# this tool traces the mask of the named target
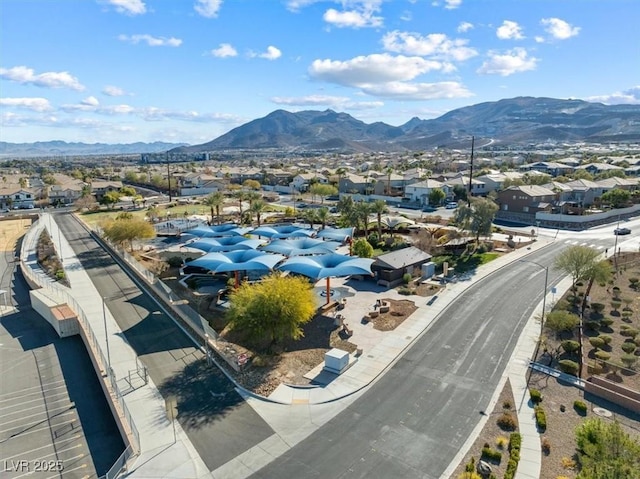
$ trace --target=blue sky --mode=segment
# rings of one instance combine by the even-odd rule
[[[207,142],[237,126],[281,108],[289,111],[333,109],[346,112],[367,123],[380,121],[399,126],[415,116],[432,119],[458,107],[520,96],[575,98],[606,103],[640,103],[640,9],[636,0],[226,0],[3,0],[0,9],[0,141],[27,142],[55,140],[112,143],[164,141],[195,144]]]

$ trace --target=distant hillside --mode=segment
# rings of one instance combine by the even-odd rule
[[[58,156],[72,156],[91,155],[128,154],[151,153],[163,152],[173,148],[186,145],[185,143],[167,143],[163,142],[145,143],[140,142],[128,144],[111,144],[97,143],[93,144],[79,143],[69,143],[62,141],[45,141],[47,142],[24,143],[16,143],[0,142],[0,156],[35,157]]]
[[[606,105],[578,100],[565,100],[546,98],[521,97],[474,105],[454,110],[436,119],[424,120],[413,118],[403,125],[396,127],[381,123],[367,124],[345,113],[339,113],[332,110],[291,112],[279,110],[240,126],[205,144],[175,148],[174,152],[198,152],[240,149],[284,149],[292,152],[315,150],[362,151],[408,151],[436,147],[457,148],[468,145],[470,136],[498,144],[524,144],[551,141],[578,141],[591,142],[640,141],[640,105]]]

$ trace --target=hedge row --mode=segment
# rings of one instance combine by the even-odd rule
[[[520,433],[514,432],[510,434],[509,444],[509,448],[510,458],[507,465],[507,469],[504,476],[504,479],[513,479],[516,473],[520,457],[521,441],[521,437]]]

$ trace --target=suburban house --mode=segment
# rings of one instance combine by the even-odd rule
[[[469,191],[469,178],[466,176],[459,176],[461,177],[449,179],[443,182],[450,188],[452,192],[457,185],[463,188],[467,191]],[[474,178],[471,181],[471,196],[485,196],[488,192],[485,183]]]
[[[35,207],[36,191],[15,186],[7,188],[0,189],[0,208],[5,209],[31,209]]]
[[[290,187],[296,190],[301,192],[308,191],[311,185],[315,183],[328,184],[329,182],[327,177],[323,175],[316,173],[300,173],[295,175],[293,179],[290,184]]]
[[[446,194],[445,198],[452,196],[451,188],[447,185],[436,180],[428,179],[423,181],[405,186],[405,191],[404,198],[408,198],[408,201],[421,203],[419,204],[424,205],[429,204],[429,196],[434,189],[440,189]]]
[[[582,179],[565,183],[565,185],[572,189],[572,193],[564,198],[568,201],[577,203],[581,207],[587,207],[593,205],[601,197],[603,193],[612,188],[606,188],[593,181]]]
[[[499,206],[499,210],[496,214],[496,218],[507,220],[530,222],[535,219],[536,212],[551,212],[553,203],[556,199],[556,194],[551,190],[542,186],[534,185],[524,185],[522,186],[512,186],[497,193],[497,201]]]
[[[389,174],[385,174],[377,175],[375,183],[373,186],[373,194],[391,196],[402,196],[404,193],[404,188],[405,182],[403,176],[393,173]]]
[[[402,282],[404,274],[408,273],[412,275],[420,274],[422,265],[431,261],[432,256],[416,247],[411,246],[378,256],[371,267],[373,273],[378,283],[385,286],[392,287]]]
[[[489,192],[494,191],[500,190],[503,188],[505,181],[510,180],[521,179],[524,175],[523,173],[515,172],[497,172],[495,173],[490,173],[476,177],[475,180],[479,181],[485,184],[484,190],[484,194],[488,194]]]
[[[50,204],[55,205],[68,205],[73,203],[82,196],[83,188],[87,185],[80,180],[69,179],[66,183],[50,185],[48,195]]]
[[[624,167],[613,165],[606,163],[590,163],[590,164],[579,166],[578,169],[583,169],[593,175],[595,175],[606,172],[613,171],[624,171]]]
[[[118,192],[123,186],[121,181],[106,181],[94,180],[91,184],[91,193],[95,196],[97,201],[101,201],[104,195],[110,192]]]
[[[339,187],[339,192],[341,193],[362,194],[366,194],[369,185],[368,180],[366,177],[350,173],[346,173],[345,175],[340,178]]]
[[[550,175],[554,177],[572,173],[575,169],[571,165],[565,164],[558,162],[552,162],[540,161],[542,162],[537,162],[523,165],[519,166],[521,171],[536,171]]]

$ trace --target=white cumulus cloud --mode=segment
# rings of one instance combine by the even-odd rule
[[[462,4],[462,0],[444,0],[443,4],[445,9],[450,9],[450,10],[459,8]],[[441,5],[441,3],[437,0],[432,2],[432,6],[436,6],[437,7]]]
[[[118,87],[109,85],[102,90],[102,93],[108,96],[116,97],[117,96],[122,96],[126,95],[126,92],[122,89]]]
[[[463,39],[450,39],[444,34],[435,33],[424,36],[413,33],[396,31],[392,31],[384,35],[382,42],[385,50],[409,55],[426,56],[431,56],[452,59],[458,61],[463,61],[475,56],[478,54],[476,50],[467,46],[468,41]]]
[[[95,107],[99,105],[99,103],[98,99],[93,96],[90,96],[81,101],[81,104],[89,106]]]
[[[346,61],[336,61],[328,59],[313,61],[309,69],[310,76],[317,79],[348,86],[359,86],[367,84],[384,83],[394,81],[404,81],[411,80],[420,75],[432,71],[444,70],[446,64],[436,61],[427,60],[420,57],[395,56],[388,54],[373,54],[366,56],[359,56]]]
[[[238,55],[237,51],[231,44],[225,43],[221,43],[218,48],[211,50],[211,55],[221,58],[234,57]]]
[[[141,43],[145,43],[149,46],[153,47],[162,46],[177,47],[182,44],[182,40],[177,38],[172,37],[168,38],[162,37],[155,37],[151,35],[147,34],[142,34],[128,35],[122,34],[118,36],[119,40],[135,44]]]
[[[519,40],[524,38],[522,31],[522,27],[516,22],[508,20],[505,20],[501,26],[496,29],[496,34],[499,39],[508,40]]]
[[[195,11],[202,16],[208,18],[213,18],[217,17],[220,8],[222,4],[222,0],[196,0],[194,7]]]
[[[468,22],[462,22],[458,25],[457,30],[457,32],[462,33],[464,33],[474,28],[474,26],[472,23]]]
[[[32,97],[30,98],[0,98],[0,105],[10,107],[21,108],[39,112],[50,111],[52,108],[48,100],[44,98],[36,97]]]
[[[564,40],[578,35],[580,31],[580,27],[576,27],[572,26],[565,21],[557,18],[546,18],[541,20],[541,23],[548,34],[555,39],[560,40]]]
[[[417,83],[405,82],[388,82],[388,83],[376,85],[364,85],[361,90],[369,95],[383,97],[395,100],[412,100],[416,101],[470,97],[474,95],[466,87],[458,82]]]
[[[268,46],[266,52],[257,55],[258,57],[270,60],[274,60],[280,58],[282,54],[280,50],[274,46]]]
[[[619,104],[640,104],[640,85],[637,85],[621,92],[615,92],[610,94],[594,96],[585,98],[586,101],[594,102],[598,102],[610,105]]]
[[[137,15],[146,13],[146,7],[145,3],[141,0],[106,0],[106,3],[115,7],[115,8],[118,13],[122,13],[130,15]]]
[[[488,54],[488,58],[477,71],[479,74],[497,74],[503,76],[507,76],[518,73],[535,69],[539,60],[534,57],[529,57],[528,52],[522,48],[515,48],[502,54],[491,50]]]
[[[346,27],[355,28],[378,27],[383,26],[383,18],[375,14],[379,11],[379,5],[375,5],[375,1],[363,6],[359,9],[340,11],[332,8],[327,10],[323,16],[324,21],[334,26],[341,28]]]
[[[0,78],[16,82],[22,84],[31,84],[39,87],[54,88],[66,88],[78,91],[82,91],[85,87],[74,77],[67,72],[47,72],[35,74],[34,70],[25,66],[19,66],[8,69],[0,68]]]

